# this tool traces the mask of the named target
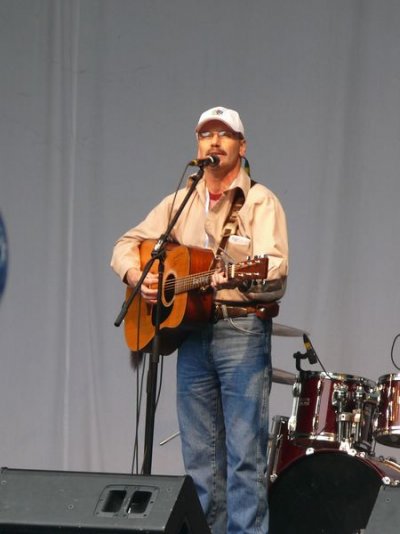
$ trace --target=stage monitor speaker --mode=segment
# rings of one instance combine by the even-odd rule
[[[374,507],[372,511],[364,534],[399,534],[400,530],[400,487],[390,486],[382,486],[379,491]]]
[[[0,474],[0,534],[16,533],[21,534],[60,532],[64,534],[113,532],[184,534],[203,534],[210,533],[198,499],[192,479],[188,476],[166,476],[93,473],[13,469],[2,468]]]

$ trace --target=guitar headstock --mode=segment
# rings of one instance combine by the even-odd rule
[[[254,258],[241,262],[234,264],[229,265],[227,268],[227,277],[231,279],[244,280],[259,280],[266,279],[268,274],[268,258],[265,256],[261,257],[255,256]]]

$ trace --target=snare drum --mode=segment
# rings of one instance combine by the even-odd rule
[[[289,424],[289,437],[298,444],[311,447],[328,447],[333,446],[338,448],[342,440],[347,440],[352,446],[369,451],[372,443],[372,430],[373,418],[376,408],[376,383],[367,379],[353,375],[320,372],[302,371],[293,387],[293,409]]]
[[[321,534],[352,534],[366,528],[371,513],[381,485],[399,486],[400,482],[400,465],[388,460],[378,459],[367,456],[365,452],[350,454],[343,451],[328,449],[318,449],[311,454],[301,456],[284,469],[270,487],[269,492],[270,522],[270,534]]]
[[[400,447],[400,374],[389,374],[381,376],[378,380],[378,406],[374,428],[374,434],[376,441],[384,445],[394,447]]]

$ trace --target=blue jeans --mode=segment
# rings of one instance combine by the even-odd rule
[[[177,379],[177,404],[183,456],[186,471],[193,477],[202,507],[213,534],[267,534],[268,528],[267,478],[268,403],[271,369],[270,349],[272,321],[262,321],[253,314],[242,318],[221,320],[215,324],[210,324],[192,334],[181,346],[178,352]]]

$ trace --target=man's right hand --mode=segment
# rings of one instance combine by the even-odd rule
[[[148,273],[142,284],[141,289],[141,294],[143,299],[150,304],[156,304],[157,300],[158,275],[152,273]],[[143,272],[135,268],[132,268],[127,271],[125,278],[126,283],[131,287],[135,287],[137,284]]]

